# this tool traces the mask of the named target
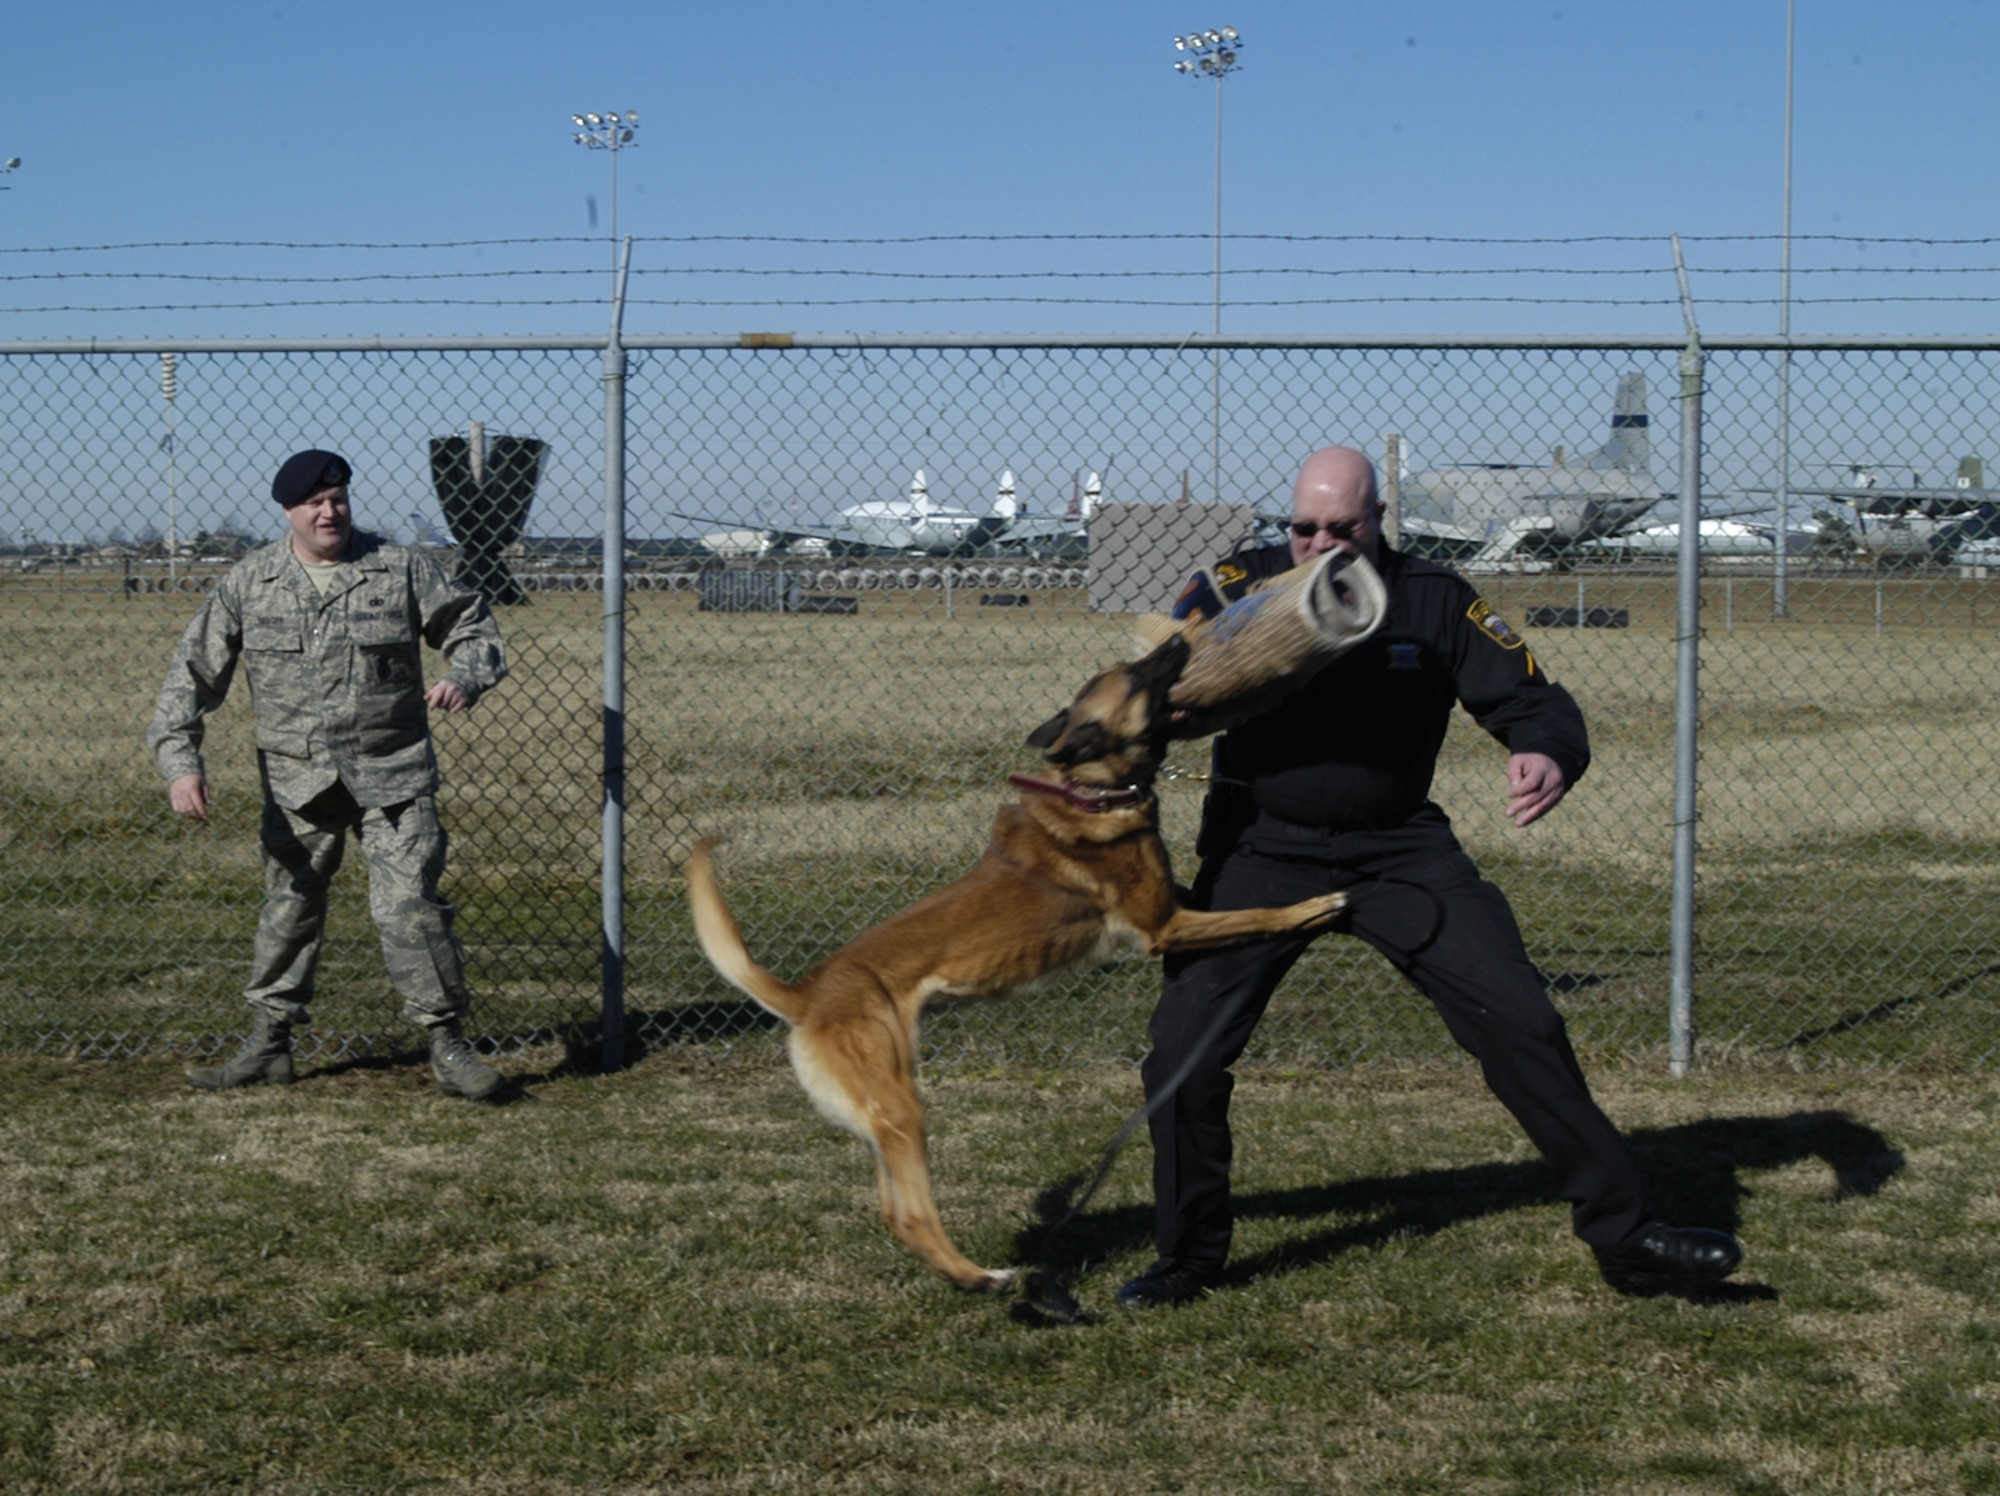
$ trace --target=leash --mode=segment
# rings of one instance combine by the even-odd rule
[[[1146,1103],[1126,1120],[1104,1150],[1097,1167],[1084,1190],[1061,1217],[1050,1226],[1040,1256],[1042,1264],[1030,1272],[1024,1285],[1024,1296],[1033,1307],[1063,1323],[1080,1323],[1086,1318],[1082,1306],[1062,1282],[1053,1264],[1056,1243],[1063,1230],[1080,1216],[1109,1175],[1118,1157],[1136,1134],[1173,1096],[1208,1054],[1228,1024],[1238,1015],[1248,995],[1247,991],[1219,1010],[1177,1071]]]
[[[1122,1124],[1105,1149],[1083,1192],[1051,1226],[1039,1254],[1040,1264],[1029,1272],[1023,1286],[1024,1298],[1033,1308],[1062,1323],[1082,1323],[1087,1317],[1082,1305],[1062,1282],[1053,1262],[1055,1247],[1062,1232],[1081,1215],[1110,1174],[1116,1160],[1135,1135],[1174,1095],[1208,1054],[1229,1024],[1236,1018],[1249,997],[1249,988],[1215,1014],[1181,1065],[1165,1084]],[[1395,884],[1420,890],[1436,905],[1440,902],[1432,890],[1408,880],[1384,877],[1366,880],[1378,884]],[[1413,949],[1421,949],[1437,936],[1435,924],[1430,936]]]

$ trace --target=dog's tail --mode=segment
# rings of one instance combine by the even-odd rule
[[[723,899],[712,868],[712,850],[722,838],[709,836],[696,844],[686,866],[689,901],[697,936],[704,954],[720,975],[770,1012],[795,1025],[804,1013],[797,990],[756,962],[747,949],[739,927]]]

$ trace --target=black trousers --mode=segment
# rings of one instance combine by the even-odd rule
[[[1224,909],[1282,905],[1334,890],[1349,890],[1352,902],[1335,928],[1375,946],[1433,1003],[1456,1042],[1480,1062],[1486,1082],[1554,1169],[1577,1236],[1593,1247],[1620,1247],[1650,1220],[1638,1167],[1620,1133],[1594,1102],[1540,974],[1530,960],[1510,906],[1459,846],[1442,812],[1428,806],[1413,822],[1388,832],[1328,832],[1261,815],[1219,837],[1204,830],[1204,861],[1192,895],[1199,908]],[[1229,1195],[1231,1067],[1241,1055],[1278,985],[1314,936],[1280,936],[1245,945],[1166,958],[1163,993],[1151,1021],[1152,1048],[1141,1069],[1150,1100],[1192,1060],[1192,1069],[1169,1100],[1151,1118],[1159,1254],[1218,1263],[1227,1256],[1233,1226]],[[1195,1049],[1225,1007],[1232,1015],[1204,1055]]]

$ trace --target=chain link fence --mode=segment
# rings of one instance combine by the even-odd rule
[[[632,1045],[771,1046],[774,1032],[700,958],[683,905],[680,863],[698,836],[723,833],[722,882],[756,954],[789,976],[975,859],[1009,772],[1036,763],[1023,737],[1097,668],[1132,651],[1129,607],[1166,605],[1188,554],[1212,558],[1286,505],[1298,458],[1331,441],[1389,455],[1408,542],[1445,545],[1586,709],[1597,757],[1559,813],[1525,832],[1504,819],[1504,752],[1460,718],[1435,789],[1473,855],[1508,892],[1581,1048],[1660,1064],[1668,1041],[1677,621],[1671,538],[1642,534],[1678,514],[1677,347],[1659,345],[822,344],[633,339],[622,406],[625,537],[621,1019]],[[234,1043],[261,889],[255,830],[260,798],[247,702],[231,701],[210,727],[211,823],[179,823],[144,750],[144,731],[173,642],[231,559],[281,530],[267,482],[287,452],[323,445],[353,461],[356,523],[413,544],[448,547],[500,604],[513,675],[472,714],[435,723],[476,1028],[495,1046],[563,1041],[587,1058],[602,1038],[605,655],[606,378],[602,345],[362,346],[0,348],[0,687],[14,720],[0,781],[0,1050],[209,1055]],[[1702,573],[1696,1005],[1701,1057],[1805,1066],[1991,1063],[2000,960],[1993,757],[1999,595],[1983,544],[1932,515],[1877,513],[1827,497],[1843,486],[1978,487],[2000,389],[2000,347],[1745,344],[1709,348],[1702,449],[1706,514],[1756,516],[1718,527]],[[1326,938],[1292,975],[1256,1039],[1264,1062],[1315,1066],[1446,1056],[1451,1045],[1428,1007],[1364,946]],[[1048,1063],[1141,1053],[1157,969],[1133,960],[1007,1002],[942,1006],[925,1026],[931,1058]],[[1632,491],[1658,500],[1615,540],[1568,551],[1496,542],[1505,522],[1437,502],[1465,472],[1504,473],[1526,495],[1591,465],[1649,414],[1650,452]],[[310,1052],[346,1060],[407,1046],[368,923],[362,871],[337,883]],[[1207,749],[1180,744],[1162,792],[1166,839],[1186,880]],[[467,500],[534,451],[531,491],[514,532]],[[1090,546],[1119,516],[1172,553]],[[1780,571],[1767,533],[1776,490],[1798,530]]]

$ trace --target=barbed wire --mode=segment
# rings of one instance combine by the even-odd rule
[[[1259,246],[1535,250],[1544,262],[1454,264],[1247,264],[1216,270],[1139,264],[950,268],[880,264],[672,264],[631,267],[627,307],[690,311],[790,309],[802,314],[856,308],[1020,307],[1180,310],[1191,300],[1168,289],[1217,282],[1232,309],[1278,311],[1372,307],[1672,308],[1680,304],[1668,264],[1560,264],[1562,252],[1583,247],[1644,247],[1657,257],[1665,236],[1621,234],[1526,237],[1405,234],[1238,234],[1223,241],[1246,257]],[[602,295],[425,295],[425,288],[517,285],[527,289],[579,287],[606,274],[602,266],[550,263],[468,268],[309,268],[303,257],[316,253],[433,255],[495,249],[604,248],[606,237],[569,235],[411,242],[254,240],[154,241],[88,246],[0,246],[0,256],[65,255],[72,261],[59,269],[0,271],[0,285],[16,288],[0,317],[280,312],[343,309],[559,310],[602,307]],[[1794,308],[1988,306],[2000,300],[2000,263],[1912,264],[1906,260],[1943,249],[1961,253],[2000,246],[2000,236],[1957,238],[1798,234],[1792,243],[1891,252],[1879,262],[1790,266],[1786,302]],[[689,234],[634,238],[634,247],[773,246],[838,250],[949,246],[1070,247],[1212,244],[1212,234],[1174,233],[944,234],[851,237],[760,234]],[[1703,306],[1722,308],[1775,306],[1779,266],[1742,263],[1744,248],[1784,243],[1780,235],[1682,235]],[[73,263],[78,255],[258,252],[286,256],[290,262],[244,269],[98,268]],[[272,296],[172,301],[181,286],[271,288]],[[37,286],[79,287],[65,304],[33,305]],[[94,288],[158,286],[156,298],[127,299],[111,289],[93,303]],[[697,282],[719,282],[739,295],[673,295],[669,289],[695,290]],[[1760,294],[1708,294],[1746,279],[1772,287]],[[842,285],[883,287],[885,294],[838,294]],[[1308,294],[1334,282],[1356,288],[1352,294]],[[795,295],[754,294],[764,287],[788,286]],[[1715,253],[1724,263],[1700,264],[1703,251]]]
[[[634,244],[761,243],[826,246],[881,246],[950,243],[1024,243],[1213,242],[1215,235],[1195,232],[1134,233],[948,234],[855,237],[753,234],[632,235]],[[0,254],[58,254],[179,249],[264,249],[401,251],[545,245],[604,245],[607,236],[570,235],[436,241],[315,241],[237,240],[142,241],[91,245],[0,246]],[[1567,246],[1593,244],[1663,244],[1667,234],[1511,237],[1389,234],[1287,234],[1234,232],[1222,235],[1223,243],[1365,243],[1531,246]],[[1938,247],[2000,244],[2000,236],[1948,237],[1793,234],[1793,244],[1834,243]],[[1681,235],[1682,245],[1724,243],[1780,244],[1787,236],[1776,234]]]
[[[281,301],[136,303],[119,305],[40,305],[32,307],[0,307],[0,315],[95,314],[151,312],[252,311],[328,308],[437,308],[548,309],[603,306],[603,299],[316,298]],[[721,309],[974,306],[1039,306],[1183,309],[1192,304],[1184,299],[1141,298],[981,296],[816,298],[625,298],[628,307]],[[1357,296],[1309,298],[1233,298],[1226,303],[1231,309],[1269,309],[1352,306],[1443,306],[1498,305],[1633,308],[1680,306],[1677,296],[1604,298],[1491,296]],[[2000,296],[1790,297],[1793,307],[1881,305],[1979,305],[2000,303]],[[1774,303],[1769,297],[1703,297],[1703,306],[1768,306]]]
[[[525,269],[445,272],[385,272],[363,275],[243,275],[153,271],[66,271],[0,275],[0,284],[83,281],[149,281],[170,283],[272,285],[342,285],[554,278],[602,278],[601,268],[549,267]],[[907,271],[838,267],[679,266],[632,270],[633,278],[652,279],[675,276],[774,278],[834,278],[917,281],[1138,280],[1212,280],[1214,272],[1194,269],[977,271]],[[1436,268],[1393,266],[1348,267],[1266,266],[1227,268],[1220,273],[1224,281],[1277,277],[1340,279],[1376,276],[1442,279],[1523,276],[1594,278],[1659,278],[1671,273],[1664,267],[1557,267],[1549,266]],[[2000,266],[1844,266],[1794,267],[1794,277],[2000,275]],[[1707,276],[1771,276],[1780,273],[1775,267],[1696,267],[1691,273]]]

